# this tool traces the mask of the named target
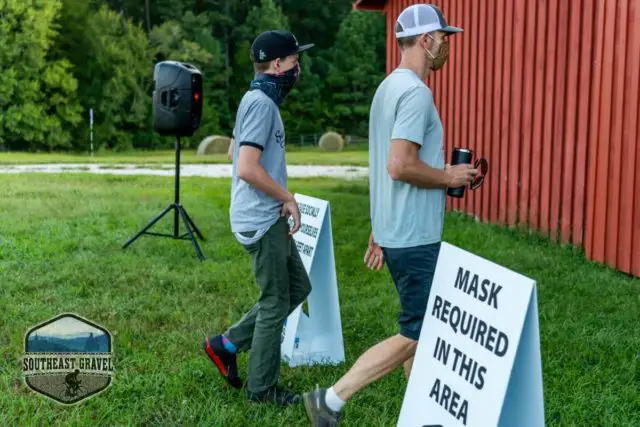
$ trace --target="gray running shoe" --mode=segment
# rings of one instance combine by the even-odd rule
[[[304,394],[303,397],[304,403],[308,417],[311,422],[313,427],[331,427],[338,426],[341,420],[341,413],[335,412],[328,408],[325,401],[326,389],[322,389],[317,385],[315,390]]]

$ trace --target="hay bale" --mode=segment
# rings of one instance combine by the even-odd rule
[[[231,140],[232,139],[226,136],[217,135],[209,136],[202,140],[197,150],[197,155],[223,154],[227,154]]]
[[[335,132],[331,131],[322,135],[319,141],[320,148],[326,151],[341,151],[344,147],[344,140],[342,136]]]

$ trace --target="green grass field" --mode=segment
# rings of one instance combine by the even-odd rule
[[[207,261],[200,263],[190,242],[144,236],[125,251],[120,246],[173,200],[173,178],[29,174],[3,176],[0,192],[0,376],[0,425],[117,425],[308,426],[303,407],[283,409],[247,404],[244,393],[226,388],[199,346],[204,335],[218,332],[239,318],[258,296],[250,271],[250,260],[228,229],[229,180],[183,178],[183,203],[208,240],[202,245]],[[640,426],[640,281],[588,262],[574,249],[549,245],[544,239],[479,223],[457,214],[448,214],[444,240],[538,280],[538,293],[546,420],[548,426]],[[366,182],[310,181],[291,180],[291,190],[330,200],[347,364],[336,367],[282,367],[281,383],[301,391],[336,381],[365,349],[397,331],[398,301],[388,271],[372,272],[361,262],[370,228]],[[33,325],[69,310],[103,325],[113,333],[116,375],[109,390],[75,407],[62,407],[30,391],[22,384],[20,363],[24,334]],[[400,369],[357,394],[345,410],[345,426],[394,426],[401,407],[406,382]],[[169,231],[170,221],[167,217],[154,231]],[[241,373],[246,373],[247,355],[240,356]]]
[[[108,164],[127,163],[140,165],[159,164],[175,164],[175,150],[160,150],[158,151],[141,151],[117,153],[103,153],[92,156],[85,154],[48,153],[28,153],[20,152],[0,153],[0,165],[34,164],[69,163],[95,163]],[[368,166],[368,154],[366,145],[359,144],[346,148],[341,152],[329,152],[321,150],[316,147],[287,147],[287,164],[298,165],[343,165]],[[217,154],[202,156],[198,156],[195,149],[182,149],[181,154],[181,163],[197,163],[210,164],[229,163],[226,154]]]

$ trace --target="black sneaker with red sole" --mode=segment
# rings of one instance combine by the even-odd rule
[[[228,384],[237,389],[241,389],[243,385],[242,379],[238,375],[236,358],[236,354],[225,349],[222,342],[222,338],[219,334],[218,336],[207,338],[202,342],[202,346],[209,359],[212,361]]]

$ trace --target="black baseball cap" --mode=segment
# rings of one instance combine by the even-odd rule
[[[294,54],[303,52],[308,50],[315,46],[315,44],[307,44],[300,46],[295,36],[290,32],[286,30],[272,30],[261,33],[254,41],[251,48],[252,58],[254,62],[267,62],[279,58],[283,58]]]

